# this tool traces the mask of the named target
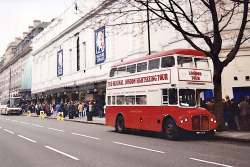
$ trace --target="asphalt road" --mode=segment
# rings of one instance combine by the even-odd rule
[[[232,166],[239,167],[248,167],[250,163],[249,154],[250,156],[250,146],[247,144],[224,142],[216,140],[193,140],[191,139],[179,141],[169,141],[161,138],[158,134],[134,131],[128,131],[124,134],[114,133],[114,128],[100,125],[87,124],[67,121],[59,121],[52,119],[41,119],[36,117],[14,116],[10,116],[0,115],[0,167],[43,167],[47,166],[74,167],[78,166],[81,167],[89,166],[98,167],[140,167],[151,166],[158,167],[162,166],[167,167],[199,166],[206,167],[221,166],[228,167]]]

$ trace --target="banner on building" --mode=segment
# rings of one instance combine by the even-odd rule
[[[105,34],[105,27],[103,27],[95,31],[95,52],[96,60],[96,64],[104,63],[106,58],[106,49]]]
[[[61,50],[57,52],[57,76],[62,76],[63,74],[63,50]]]

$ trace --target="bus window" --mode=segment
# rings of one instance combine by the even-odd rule
[[[167,57],[163,57],[162,60],[161,64],[161,68],[173,67],[175,64],[175,60],[173,56],[169,56]]]
[[[179,97],[180,105],[183,106],[194,106],[196,105],[195,96],[195,90],[191,89],[180,89],[179,92]]]
[[[209,68],[208,59],[202,58],[194,58],[195,68],[204,69],[208,69]]]
[[[135,96],[127,96],[125,97],[126,105],[134,105],[135,103]]]
[[[117,74],[120,75],[126,74],[126,66],[122,66],[124,67],[118,67]]]
[[[135,73],[136,71],[136,64],[132,64],[134,65],[128,65],[127,68],[127,73]]]
[[[138,63],[137,66],[137,72],[141,72],[147,70],[147,62],[141,62],[143,63]]]
[[[112,105],[115,105],[115,96],[112,96]]]
[[[168,104],[168,89],[163,89],[162,92],[163,104]]]
[[[116,75],[117,69],[118,68],[112,68],[110,72],[110,75],[108,76],[112,77]]]
[[[193,64],[192,57],[188,57],[178,56],[177,59],[178,67],[193,68]]]
[[[147,100],[146,95],[137,95],[136,98],[136,104],[139,105],[143,105],[147,104]]]
[[[173,88],[172,88],[170,89],[169,90],[169,104],[178,104],[177,93],[177,89]]]
[[[119,105],[124,105],[125,104],[124,100],[124,96],[117,96],[116,99],[116,104]]]
[[[108,96],[108,105],[111,105],[111,96]]]
[[[149,60],[149,65],[148,69],[151,70],[155,69],[159,69],[160,58],[159,60],[159,58],[157,59]]]

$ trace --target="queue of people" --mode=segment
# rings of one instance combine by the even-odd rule
[[[46,103],[32,104],[28,105],[26,104],[22,106],[22,113],[27,112],[28,110],[32,112],[30,113],[37,113],[35,114],[39,115],[41,110],[45,112],[47,116],[51,116],[51,114],[54,116],[58,116],[58,112],[63,113],[64,117],[79,118],[81,119],[82,118],[86,116],[88,115],[86,114],[91,114],[91,116],[102,117],[103,117],[104,113],[104,105],[100,102],[95,102],[94,100],[90,101],[84,100],[86,101],[77,100],[76,101],[62,102],[56,103],[58,104]]]
[[[246,131],[250,131],[250,103],[249,96],[244,97],[242,96],[239,97],[238,104],[233,97],[231,100],[228,95],[224,97],[226,98],[224,99],[222,99],[222,105],[224,117],[225,125],[228,130],[233,130],[242,131],[240,130]],[[214,108],[213,103],[213,99],[211,98],[207,98],[206,100],[201,102],[201,107],[206,108],[210,113],[214,114],[213,112]]]

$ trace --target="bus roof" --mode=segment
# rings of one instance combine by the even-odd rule
[[[199,56],[206,57],[208,56],[204,53],[196,50],[190,49],[175,49],[173,50],[167,51],[146,56],[130,60],[122,62],[119,62],[112,65],[111,68],[112,68],[124,65],[133,63],[138,62],[145,60],[151,59],[159,57],[163,57],[164,56],[176,54],[188,55]]]

